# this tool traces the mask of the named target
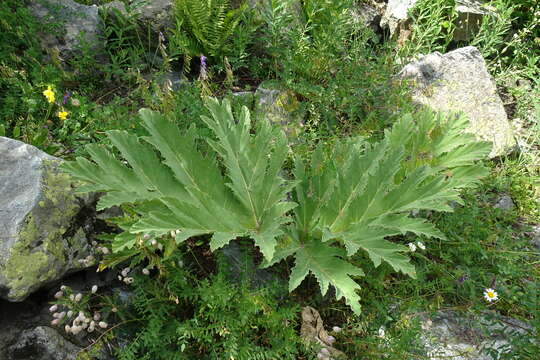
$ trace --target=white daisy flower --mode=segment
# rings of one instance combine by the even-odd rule
[[[484,296],[487,301],[490,302],[498,300],[498,296],[497,292],[494,289],[488,288],[484,290]]]

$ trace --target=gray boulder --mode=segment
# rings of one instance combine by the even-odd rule
[[[457,17],[454,23],[455,29],[453,35],[453,41],[469,41],[477,34],[484,17],[494,15],[493,11],[489,10],[483,3],[477,0],[455,0],[455,10]],[[387,7],[381,19],[381,27],[389,29],[390,35],[399,34],[401,30],[409,27],[411,20],[408,13],[416,4],[418,0],[389,0]]]
[[[381,31],[380,23],[384,12],[384,8],[382,4],[372,3],[365,3],[363,2],[352,8],[350,13],[352,22],[355,24],[362,24],[366,27],[370,28],[375,34],[379,34]]]
[[[400,26],[408,20],[408,11],[416,5],[417,0],[389,0],[385,11],[381,19],[380,23],[382,28],[388,28],[391,35],[398,32]]]
[[[439,311],[433,316],[424,318],[422,322],[422,333],[421,338],[429,359],[434,360],[450,359],[455,360],[489,360],[494,359],[488,354],[488,350],[501,355],[512,351],[509,342],[510,336],[531,336],[531,328],[526,324],[515,319],[489,313],[477,315],[466,315],[453,311]]]
[[[103,4],[99,6],[99,10],[106,11],[111,11],[115,10],[120,12],[120,13],[125,15],[127,14],[127,10],[125,5],[122,1],[118,0],[116,0],[111,2]]]
[[[137,15],[139,20],[146,24],[149,24],[154,31],[166,33],[166,31],[174,25],[174,0],[136,0],[130,5],[135,15]]]
[[[285,133],[290,144],[294,144],[299,140],[299,136],[303,130],[303,124],[300,118],[294,115],[295,110],[298,110],[300,105],[293,92],[282,88],[280,86],[269,81],[270,82],[263,82],[257,89],[255,93],[255,109],[254,114],[256,119],[265,119],[275,125],[281,127]]]
[[[512,199],[509,195],[505,194],[504,194],[497,198],[495,202],[494,207],[495,208],[501,209],[502,211],[507,212],[511,211],[515,206],[515,205]]]
[[[62,57],[69,57],[82,46],[89,45],[92,49],[96,50],[100,48],[100,42],[98,41],[100,20],[98,14],[98,8],[96,5],[88,6],[80,4],[72,0],[34,0],[29,3],[29,8],[34,15],[43,22],[50,23],[61,23],[62,29],[55,34],[42,34],[42,46],[46,49],[56,48]]]
[[[455,9],[457,14],[457,19],[455,23],[456,27],[453,36],[453,40],[458,41],[470,41],[478,32],[484,16],[492,14],[484,7],[482,3],[476,0],[457,0]]]
[[[469,131],[481,139],[493,142],[492,157],[507,153],[514,148],[516,144],[511,126],[508,120],[501,100],[497,93],[495,84],[488,72],[483,57],[475,47],[470,46],[452,51],[446,54],[436,52],[425,56],[405,66],[398,75],[399,78],[411,80],[412,94],[414,100],[418,103],[429,107],[437,111],[449,113],[461,112],[468,117],[470,124]]]
[[[68,341],[55,330],[46,326],[37,326],[35,328],[23,331],[20,335],[16,343],[9,347],[7,351],[7,359],[14,360],[74,360],[81,348]]]
[[[540,252],[540,224],[536,225],[535,224],[532,228],[532,232],[530,234],[532,238],[531,239],[531,247],[532,245],[534,251]]]
[[[68,273],[93,265],[87,256],[91,253],[86,236],[85,230],[89,225],[87,216],[92,210],[89,206],[92,201],[91,196],[79,197],[74,195],[71,179],[57,168],[60,160],[42,152],[34,147],[12,139],[0,137],[0,230],[0,297],[10,301],[22,301],[31,293],[45,285],[61,278]]]

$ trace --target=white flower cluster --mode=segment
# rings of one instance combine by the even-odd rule
[[[88,255],[87,257],[83,259],[79,259],[78,261],[81,265],[82,264],[87,267],[94,265],[96,260],[94,256],[92,255]]]
[[[53,319],[50,324],[53,326],[58,326],[64,323],[64,329],[67,334],[77,335],[85,331],[89,333],[93,332],[98,328],[106,329],[108,325],[105,321],[101,321],[101,313],[95,312],[92,317],[82,310],[78,311],[73,309],[80,308],[79,302],[80,304],[84,296],[82,293],[70,293],[71,289],[63,285],[62,285],[59,291],[53,296],[58,300],[64,300],[62,305],[55,304],[50,307],[49,310],[52,314]],[[98,290],[98,285],[93,285],[90,291],[94,295]],[[67,292],[70,296],[65,296]]]
[[[421,242],[419,241],[415,243],[417,244],[411,242],[407,244],[411,252],[415,252],[417,249],[417,247],[421,249],[422,250],[426,250],[426,248],[424,244]]]
[[[163,251],[163,244],[161,244],[158,240],[154,238],[149,234],[144,234],[141,239],[140,237],[139,240],[139,244],[142,245],[150,246],[156,248],[161,251],[162,249]],[[174,237],[176,233],[175,231],[171,231],[171,236]]]
[[[123,269],[122,270],[118,276],[118,280],[123,282],[128,285],[133,283],[134,282],[134,278],[130,276],[128,276],[131,272],[132,269],[129,267],[127,267]],[[142,274],[147,276],[151,274],[149,269],[145,267],[141,271]]]
[[[119,281],[123,281],[126,284],[131,284],[134,282],[134,278],[128,276],[131,270],[128,266],[121,271],[121,275],[118,275],[118,279]]]

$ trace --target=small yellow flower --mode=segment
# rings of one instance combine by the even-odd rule
[[[46,98],[49,103],[53,103],[55,100],[55,95],[54,91],[53,91],[51,86],[49,85],[46,90],[43,91],[43,94]]]
[[[58,113],[58,118],[60,118],[62,120],[66,120],[69,113],[67,111],[63,110],[59,112]]]
[[[490,288],[486,289],[485,288],[484,295],[485,299],[490,302],[494,301],[498,299],[498,295],[496,291]]]

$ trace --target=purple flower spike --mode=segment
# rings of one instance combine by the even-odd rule
[[[203,55],[201,55],[200,58],[200,70],[199,79],[202,80],[206,80],[207,78],[207,67],[206,60],[207,58]]]
[[[203,68],[205,71],[207,67],[206,60],[207,59],[206,56],[202,55],[200,56],[201,68]]]
[[[62,103],[62,105],[65,105],[69,99],[71,95],[69,91],[68,91],[64,94],[63,98]]]

